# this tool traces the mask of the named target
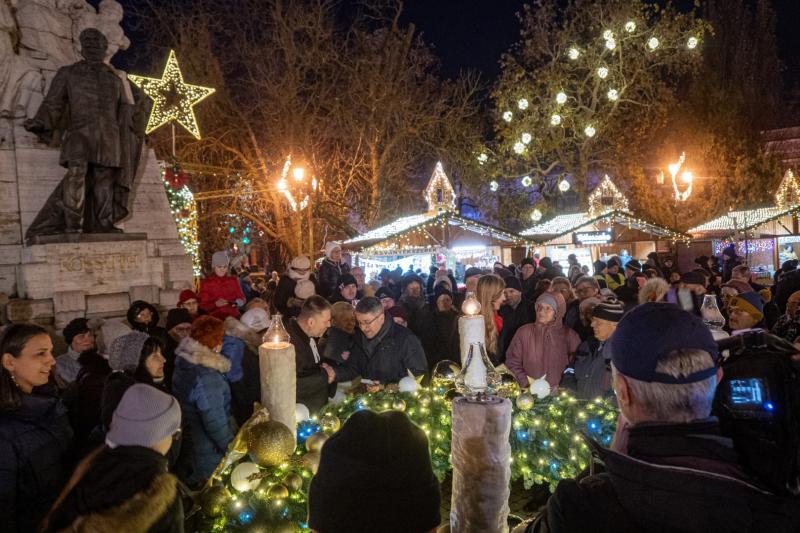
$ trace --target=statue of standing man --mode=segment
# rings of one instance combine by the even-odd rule
[[[67,233],[119,233],[123,231],[114,225],[128,215],[128,196],[135,172],[135,162],[131,152],[132,136],[137,136],[132,127],[134,107],[128,103],[122,81],[104,60],[108,45],[106,37],[98,29],[86,28],[80,35],[82,61],[59,69],[42,104],[34,118],[26,121],[24,127],[48,144],[61,145],[60,164],[67,168],[67,173],[48,199],[27,231],[26,238],[29,242],[37,236]]]

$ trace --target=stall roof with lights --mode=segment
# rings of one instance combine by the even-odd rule
[[[449,179],[443,169],[441,162],[437,162],[436,166],[429,182],[424,191],[424,195],[428,209],[425,213],[406,216],[347,240],[343,244],[375,253],[399,253],[403,251],[412,252],[440,247],[449,248],[455,245],[464,246],[478,243],[488,246],[515,246],[524,244],[524,239],[515,234],[485,223],[463,217],[456,212],[456,196]]]
[[[738,232],[751,232],[759,229],[766,235],[773,235],[793,232],[787,227],[783,226],[781,219],[796,214],[800,209],[800,184],[791,170],[787,170],[775,196],[775,206],[743,210],[731,211],[702,224],[687,231],[696,238],[711,237],[727,237]],[[761,227],[773,223],[776,227]]]
[[[616,186],[607,174],[597,187],[593,190],[588,199],[589,209],[585,212],[560,215],[522,231],[521,235],[541,244],[562,244],[566,237],[572,233],[585,228],[596,229],[601,225],[609,224],[625,227],[616,233],[615,242],[633,242],[656,239],[685,240],[688,236],[637,217],[629,211],[628,200]]]

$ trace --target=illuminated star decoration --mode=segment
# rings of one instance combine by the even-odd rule
[[[128,74],[129,80],[140,88],[155,102],[149,118],[146,129],[147,135],[168,122],[175,120],[197,139],[201,138],[194,111],[193,106],[213,93],[215,89],[185,83],[176,58],[174,50],[171,50],[161,78],[153,78]]]

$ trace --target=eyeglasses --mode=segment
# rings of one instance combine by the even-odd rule
[[[381,314],[377,314],[376,316],[371,319],[367,321],[356,320],[359,326],[360,327],[367,327],[373,323],[380,317],[383,315]]]

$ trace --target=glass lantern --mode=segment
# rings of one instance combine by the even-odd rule
[[[717,304],[717,297],[713,294],[705,294],[700,310],[702,319],[704,323],[710,330],[715,331],[721,330],[725,325],[725,319],[720,310]]]
[[[481,313],[481,305],[473,292],[468,292],[465,297],[465,299],[461,307],[462,312],[468,316],[475,316]]]
[[[489,359],[484,344],[480,342],[472,342],[469,347],[468,353],[462,369],[456,377],[455,382],[457,391],[472,401],[479,401],[495,394],[500,383],[500,376]]]
[[[271,324],[264,335],[262,341],[266,344],[268,348],[279,349],[288,347],[291,343],[290,335],[283,325],[280,313],[272,316]]]

